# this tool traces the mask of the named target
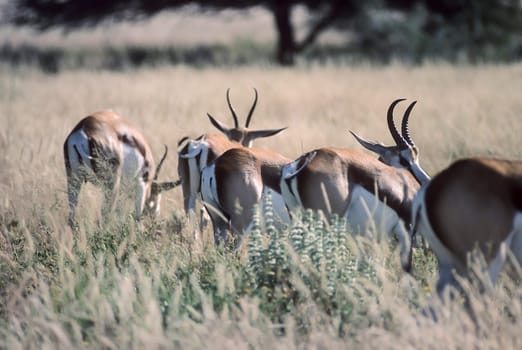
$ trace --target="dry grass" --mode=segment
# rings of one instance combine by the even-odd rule
[[[207,111],[229,124],[231,120],[225,101],[225,91],[229,86],[237,110],[246,114],[252,100],[254,86],[260,91],[260,99],[252,125],[260,128],[290,126],[282,135],[259,141],[258,146],[273,148],[292,158],[305,151],[326,145],[360,148],[347,131],[353,130],[368,138],[390,143],[385,121],[385,112],[390,102],[397,97],[419,100],[411,121],[411,132],[421,151],[422,164],[431,175],[458,157],[473,155],[491,155],[520,159],[519,137],[521,101],[518,95],[522,87],[522,65],[505,66],[461,67],[436,65],[414,68],[397,65],[388,67],[314,67],[291,70],[267,67],[220,70],[213,69],[197,70],[183,67],[116,73],[83,71],[63,73],[57,76],[42,75],[37,72],[2,70],[0,85],[0,109],[3,170],[0,176],[2,197],[11,199],[18,206],[48,203],[50,198],[61,198],[64,187],[64,174],[62,160],[62,141],[78,120],[94,111],[110,108],[131,120],[143,130],[158,155],[166,143],[172,151],[163,173],[163,179],[177,178],[175,152],[177,140],[186,135],[194,135],[213,130],[206,117]],[[178,195],[172,194],[164,207],[167,212],[180,206]]]
[[[258,142],[258,146],[275,149],[290,157],[323,145],[360,148],[348,133],[349,128],[368,138],[390,143],[385,121],[385,112],[391,100],[401,97],[419,101],[411,121],[411,133],[421,152],[421,161],[428,173],[434,174],[458,157],[483,154],[520,159],[522,65],[468,67],[436,64],[413,68],[398,64],[386,67],[356,66],[303,67],[294,69],[267,67],[198,70],[185,67],[149,69],[123,73],[77,71],[51,76],[35,71],[18,71],[5,67],[0,68],[0,226],[1,309],[0,337],[8,340],[12,347],[27,347],[144,348],[189,348],[216,347],[293,348],[305,343],[314,348],[345,348],[350,345],[365,348],[521,348],[519,322],[522,317],[519,289],[506,281],[493,297],[476,296],[478,325],[458,306],[440,307],[441,322],[436,324],[422,317],[416,308],[427,303],[422,284],[383,267],[380,285],[361,279],[361,285],[374,291],[359,297],[364,303],[347,330],[351,337],[339,338],[335,320],[322,322],[330,317],[313,304],[301,305],[300,313],[309,315],[310,326],[305,339],[293,331],[293,318],[286,319],[286,334],[273,331],[279,326],[263,316],[255,298],[243,298],[226,315],[213,310],[204,290],[201,294],[203,308],[191,316],[171,319],[163,327],[156,295],[158,276],[176,266],[217,254],[212,247],[192,245],[173,237],[176,214],[182,207],[180,191],[174,190],[164,197],[162,216],[165,223],[156,234],[150,232],[151,245],[129,261],[129,274],[120,273],[115,261],[83,257],[78,253],[66,224],[66,202],[62,144],[67,134],[79,119],[94,111],[110,107],[142,128],[157,155],[165,142],[171,151],[161,179],[176,179],[176,144],[179,137],[213,131],[205,116],[207,111],[228,124],[230,119],[225,100],[225,91],[229,86],[237,111],[247,111],[253,95],[252,87],[258,88],[260,99],[252,124],[257,128],[290,127],[282,135]],[[82,270],[91,285],[71,306],[50,307],[75,291]],[[83,313],[95,322],[87,338],[73,321]],[[78,215],[94,206],[97,193],[91,189],[82,193],[84,203]],[[58,255],[48,258],[38,254],[49,245],[57,245]],[[47,270],[46,261],[59,270],[46,281],[38,271]],[[174,286],[172,308],[183,308],[183,301],[175,300]],[[219,255],[218,266],[226,266],[228,257]],[[122,242],[115,254],[124,254],[128,248]],[[27,297],[31,289],[39,293],[36,298]],[[115,304],[119,311],[118,317],[110,313]],[[428,272],[427,279],[433,281],[433,272]],[[219,278],[227,276],[220,267]]]

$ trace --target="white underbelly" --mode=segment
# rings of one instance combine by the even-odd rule
[[[522,264],[522,212],[518,212],[515,214],[513,228],[514,226],[513,239],[511,243],[511,249],[513,253],[517,259],[520,264]]]
[[[354,233],[361,234],[378,235],[382,234],[389,235],[393,232],[395,227],[401,220],[395,211],[389,207],[382,201],[372,193],[360,186],[355,186],[351,192],[350,196],[350,200],[344,216],[350,228]]]

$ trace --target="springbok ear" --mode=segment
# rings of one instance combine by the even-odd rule
[[[230,129],[223,123],[212,117],[208,112],[207,115],[210,121],[214,127],[215,127],[223,133],[228,136],[229,136],[230,132]]]
[[[380,155],[381,155],[386,152],[390,148],[378,143],[365,140],[354,132],[350,130],[350,132],[361,145],[365,148],[371,151]]]
[[[170,190],[180,185],[181,184],[181,180],[176,180],[178,181],[170,182],[160,182],[162,183],[154,182],[152,184],[151,191],[158,194],[162,192]]]
[[[252,140],[253,139],[262,138],[272,136],[277,134],[286,129],[288,128],[286,127],[279,129],[274,129],[258,130],[250,131],[248,134]]]

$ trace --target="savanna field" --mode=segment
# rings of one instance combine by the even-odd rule
[[[324,223],[305,212],[283,231],[275,230],[270,214],[258,217],[253,231],[237,252],[214,247],[211,228],[206,228],[197,241],[193,237],[198,222],[185,219],[180,187],[163,195],[161,218],[139,231],[129,216],[108,227],[98,225],[101,194],[93,185],[83,187],[77,212],[82,228],[74,234],[67,225],[67,198],[62,146],[66,136],[81,118],[101,109],[112,109],[136,124],[148,139],[157,160],[166,144],[170,150],[159,180],[177,180],[177,140],[214,131],[207,118],[207,112],[229,125],[233,123],[224,97],[228,87],[239,118],[244,118],[251,104],[254,86],[259,91],[259,102],[251,123],[254,128],[289,127],[282,134],[256,142],[256,146],[273,149],[291,158],[318,147],[331,146],[362,149],[348,131],[391,145],[385,117],[389,104],[398,97],[418,101],[410,121],[410,132],[420,151],[420,164],[432,176],[458,158],[480,154],[522,160],[520,137],[522,129],[522,65],[470,65],[427,64],[416,67],[394,64],[387,66],[355,65],[313,65],[287,69],[268,65],[233,68],[158,67],[114,72],[70,69],[50,76],[35,69],[0,68],[0,348],[11,349],[100,349],[202,349],[290,349],[294,348],[347,349],[522,349],[522,291],[517,283],[503,277],[492,295],[482,295],[467,285],[474,321],[459,299],[442,305],[433,292],[438,270],[434,256],[419,250],[415,252],[413,276],[402,273],[396,247],[351,235],[341,220]],[[438,322],[424,315],[428,305],[437,316]],[[402,116],[405,106],[399,105],[396,114]]]

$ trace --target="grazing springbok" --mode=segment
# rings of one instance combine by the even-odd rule
[[[79,193],[84,182],[90,182],[104,189],[104,200],[102,208],[103,217],[107,221],[108,215],[113,211],[121,186],[130,193],[135,193],[135,217],[138,221],[142,214],[154,216],[159,214],[161,193],[176,186],[180,182],[156,182],[162,165],[167,155],[167,146],[163,157],[156,168],[150,147],[142,134],[130,123],[111,110],[95,113],[82,119],[73,129],[67,137],[64,144],[64,157],[67,179],[69,207],[69,223],[70,227],[76,227],[75,214]]]
[[[522,162],[487,158],[470,158],[458,160],[437,175],[424,187],[418,193],[414,200],[412,234],[420,232],[427,241],[439,261],[439,279],[437,283],[437,290],[440,294],[448,284],[458,287],[453,271],[462,276],[467,276],[469,271],[469,263],[478,251],[483,255],[491,281],[495,282],[505,262],[507,249],[510,249],[520,264],[522,260]]]
[[[332,213],[345,218],[354,233],[368,233],[374,224],[378,232],[396,236],[401,245],[401,260],[403,267],[408,269],[410,242],[405,225],[409,226],[411,218],[411,207],[414,196],[422,184],[428,182],[429,178],[418,163],[418,151],[410,136],[408,128],[409,116],[416,102],[411,103],[405,112],[402,121],[402,133],[398,132],[393,120],[393,111],[396,105],[404,99],[398,99],[391,104],[387,113],[388,127],[396,146],[386,146],[365,140],[352,132],[359,143],[366,148],[380,155],[379,160],[361,151],[329,147],[322,148],[306,153],[282,169],[281,188],[286,203],[291,212],[303,208],[321,211],[328,218]]]
[[[201,183],[202,188],[201,193],[204,205],[209,213],[214,227],[214,237],[216,245],[228,241],[228,232],[232,233],[232,238],[237,247],[244,233],[249,231],[257,205],[270,193],[275,216],[275,224],[289,222],[289,216],[282,197],[279,183],[284,165],[288,164],[291,160],[273,151],[256,148],[235,148],[226,151],[212,163],[203,169]]]
[[[250,130],[249,125],[258,100],[258,94],[256,89],[254,89],[255,95],[254,101],[248,113],[244,129],[239,126],[238,117],[232,106],[229,93],[230,89],[227,89],[226,97],[228,106],[231,112],[234,122],[234,128],[229,128],[224,124],[208,114],[207,115],[213,125],[224,134],[216,134],[210,133],[202,135],[196,139],[182,138],[178,144],[178,172],[182,187],[184,202],[184,207],[187,214],[195,210],[196,197],[200,192],[201,173],[202,169],[212,162],[220,155],[228,149],[240,147],[251,147],[254,140],[258,138],[268,137],[277,134],[287,128],[260,130]]]

